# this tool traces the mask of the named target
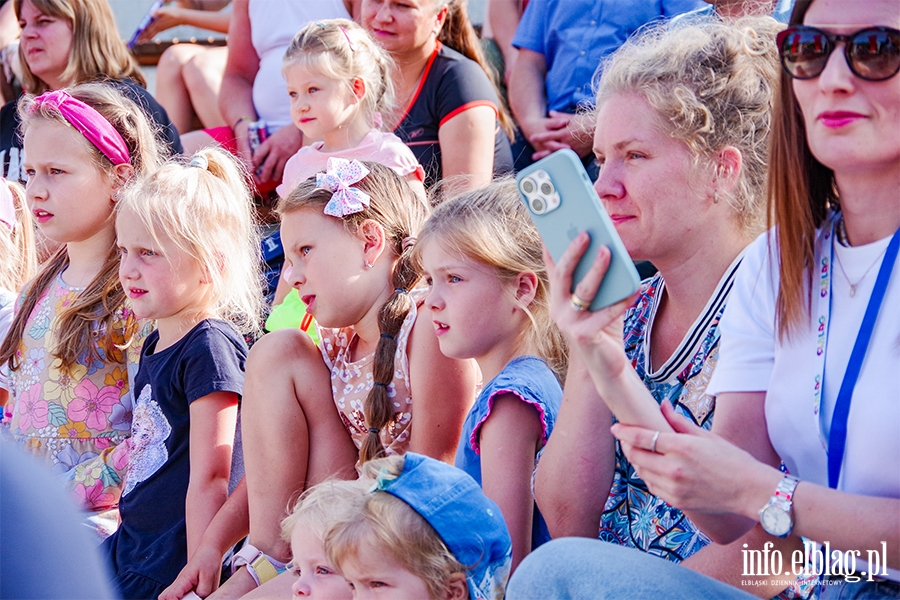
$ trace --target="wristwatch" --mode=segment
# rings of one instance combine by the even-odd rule
[[[760,523],[765,531],[771,535],[781,538],[785,538],[791,534],[793,527],[792,500],[795,489],[799,483],[799,479],[789,474],[785,474],[784,478],[779,482],[774,493],[766,504],[759,512]]]

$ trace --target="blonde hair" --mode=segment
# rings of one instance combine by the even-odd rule
[[[37,269],[37,263],[34,230],[34,225],[28,208],[25,201],[25,192],[21,185],[15,182],[0,178],[0,185],[6,185],[12,196],[16,220],[10,228],[0,222],[0,289],[18,292],[24,284],[32,278]]]
[[[56,344],[51,354],[61,360],[62,369],[68,369],[86,354],[89,361],[124,362],[121,349],[129,343],[134,331],[121,331],[113,327],[114,316],[125,300],[125,294],[119,281],[118,272],[119,261],[117,247],[111,246],[104,265],[73,303],[59,311],[54,322]],[[160,148],[144,112],[133,102],[108,84],[80,84],[68,90],[72,96],[94,108],[119,132],[128,148],[136,175],[156,168],[160,162]],[[0,346],[0,364],[8,363],[11,370],[18,370],[19,363],[15,355],[22,340],[26,323],[40,298],[68,264],[67,248],[63,245],[44,263],[33,281],[26,287],[22,301],[7,336]],[[35,105],[33,96],[28,95],[19,100],[18,108],[23,133],[36,123],[47,122],[73,127],[51,102]],[[79,134],[86,156],[99,171],[109,178],[116,178],[113,163],[90,142]],[[105,332],[99,338],[93,338],[93,331]]]
[[[762,232],[765,221],[765,187],[768,164],[768,137],[771,127],[774,89],[780,69],[775,35],[783,26],[770,17],[745,17],[724,23],[716,20],[688,20],[671,26],[664,24],[653,26],[626,42],[605,64],[597,88],[597,106],[612,95],[633,94],[643,97],[658,114],[660,124],[671,137],[684,142],[693,153],[696,163],[715,163],[717,151],[732,145],[742,153],[742,171],[735,190],[725,197],[737,216],[740,227],[751,235]]]
[[[210,280],[209,304],[197,310],[210,310],[220,318],[230,321],[243,333],[256,333],[260,325],[262,294],[259,233],[255,222],[251,194],[247,186],[245,175],[232,155],[216,148],[206,148],[197,152],[189,163],[173,161],[135,181],[126,191],[116,207],[117,213],[128,211],[136,216],[156,241],[163,232],[181,249],[197,261]]]
[[[530,320],[530,327],[523,331],[520,342],[543,358],[561,381],[565,378],[567,363],[567,343],[549,315],[549,281],[542,255],[541,239],[519,195],[514,180],[506,178],[455,197],[440,204],[426,222],[419,236],[414,257],[420,270],[422,244],[438,242],[448,249],[492,268],[496,276],[503,282],[510,282],[521,272],[533,272],[537,277],[537,287],[534,299],[528,306],[518,303]]]
[[[375,127],[377,113],[393,110],[395,98],[391,75],[393,61],[389,54],[374,41],[365,29],[348,19],[331,19],[308,24],[296,35],[284,55],[284,68],[297,64],[315,71],[331,79],[342,81],[353,93],[353,81],[360,78],[365,84],[366,95],[360,100],[360,107],[369,125]]]
[[[39,12],[67,21],[72,28],[73,40],[68,65],[62,74],[62,80],[71,85],[107,77],[118,80],[130,78],[146,89],[146,81],[133,57],[122,40],[111,8],[106,0],[29,0]],[[19,56],[23,77],[23,86],[28,92],[38,95],[48,90],[49,86],[31,72],[24,53],[20,51]],[[24,0],[15,0],[15,14],[20,15]]]
[[[432,598],[446,597],[450,577],[455,573],[466,573],[466,567],[458,561],[431,525],[409,505],[398,497],[384,491],[375,491],[353,497],[355,506],[333,522],[324,539],[325,551],[332,564],[340,571],[343,564],[357,556],[360,546],[368,541],[387,553],[405,570],[419,577],[426,585]],[[392,456],[369,462],[362,467],[361,481],[371,483],[377,478],[397,478],[404,469],[405,456]]]
[[[366,220],[374,220],[384,228],[386,236],[386,246],[395,258],[390,285],[394,291],[379,311],[379,329],[381,334],[376,348],[373,369],[373,385],[364,402],[363,412],[369,431],[363,439],[359,455],[360,463],[383,456],[385,451],[379,433],[393,418],[393,404],[387,392],[395,371],[394,359],[397,347],[396,336],[413,305],[409,293],[421,277],[411,259],[415,238],[428,213],[428,207],[393,170],[378,163],[362,162],[371,172],[353,187],[369,195],[371,204],[363,210],[341,218],[347,232],[354,236],[359,235],[359,226]],[[286,198],[279,200],[277,211],[281,216],[305,209],[323,211],[332,196],[332,192],[316,186],[315,178],[300,183]]]
[[[290,543],[295,527],[300,523],[306,524],[314,535],[324,542],[332,525],[338,521],[346,518],[357,509],[370,484],[366,481],[329,479],[308,489],[300,496],[281,523],[281,535],[283,540]]]

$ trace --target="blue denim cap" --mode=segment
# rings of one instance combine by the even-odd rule
[[[483,491],[474,479],[462,470],[426,456],[407,452],[403,470],[397,478],[391,479],[379,477],[373,489],[385,491],[399,498],[409,505],[433,527],[456,559],[468,568],[466,574],[470,597],[474,600],[498,600],[503,598],[510,571],[512,555],[511,540],[505,521],[498,506],[484,495]]]

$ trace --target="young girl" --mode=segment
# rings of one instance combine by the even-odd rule
[[[17,183],[0,178],[0,341],[6,336],[12,322],[15,299],[18,292],[25,283],[32,278],[36,268],[36,253],[32,217],[26,205],[24,189]],[[4,393],[0,406],[7,400]]]
[[[355,590],[354,598],[367,597],[377,593],[386,597],[446,599],[502,600],[510,568],[512,552],[509,533],[498,506],[485,495],[474,480],[462,471],[444,463],[413,452],[401,457],[391,457],[367,463],[363,468],[363,479],[373,482],[366,491],[344,501],[352,507],[328,529],[325,539],[325,549],[330,560]]]
[[[130,367],[138,360],[134,339],[138,327],[117,278],[118,258],[112,214],[121,187],[136,173],[159,164],[157,141],[140,108],[109,86],[87,83],[66,91],[48,92],[38,97],[25,96],[19,107],[24,132],[27,203],[45,237],[62,245],[21,292],[10,331],[0,347],[0,363],[6,371],[3,384],[10,394],[5,419],[14,438],[63,472],[86,509],[99,512],[114,508],[118,500],[126,455],[119,450],[131,427]],[[115,527],[115,518],[106,524]]]
[[[355,462],[411,450],[450,461],[460,435],[463,418],[475,395],[475,365],[442,356],[429,318],[419,319],[419,295],[410,293],[420,277],[410,261],[416,235],[427,214],[427,207],[394,171],[377,163],[362,163],[331,158],[326,172],[303,182],[279,204],[282,237],[288,261],[287,280],[297,290],[318,323],[321,348],[316,348],[306,334],[293,328],[269,333],[255,344],[248,359],[242,422],[247,487],[243,501],[249,501],[250,543],[236,557],[236,564],[249,566],[235,573],[220,592],[228,597],[242,594],[264,581],[290,558],[289,548],[281,538],[279,524],[290,501],[300,491],[331,476],[353,477]],[[191,587],[208,574],[213,564],[197,562],[179,580]],[[234,536],[221,532],[208,536],[221,558]],[[237,490],[229,502],[229,512],[240,499]],[[236,520],[216,519],[227,527]]]
[[[292,511],[282,522],[282,538],[291,545],[292,560],[287,570],[293,575],[292,590],[295,596],[327,600],[351,600],[354,592],[345,579],[338,573],[325,552],[324,541],[333,524],[350,516],[358,503],[359,498],[366,492],[369,484],[363,481],[329,480],[307,490],[296,503]]]
[[[283,198],[300,182],[325,169],[329,157],[337,157],[378,162],[391,168],[406,179],[416,193],[425,198],[424,171],[410,149],[393,133],[380,131],[381,111],[390,110],[394,101],[391,79],[392,61],[385,51],[357,24],[346,19],[333,19],[309,24],[297,34],[285,54],[283,71],[291,101],[291,117],[304,136],[317,141],[299,150],[286,164],[282,185],[278,187],[279,196]]]
[[[170,163],[130,187],[117,207],[116,232],[120,255],[119,279],[139,318],[155,319],[157,328],[145,341],[135,384],[136,395],[128,467],[120,508],[123,525],[105,542],[119,591],[123,598],[155,598],[174,580],[227,496],[238,402],[242,388],[247,347],[240,334],[256,331],[260,312],[259,242],[252,216],[251,196],[236,161],[221,150],[208,149],[196,154],[188,165]]]
[[[374,161],[391,168],[406,180],[421,198],[425,199],[424,171],[410,149],[394,133],[380,131],[381,111],[390,110],[394,101],[391,79],[392,61],[385,51],[358,25],[346,19],[333,19],[311,23],[298,33],[285,53],[283,71],[291,101],[291,117],[304,136],[317,141],[300,149],[286,164],[282,183],[276,190],[283,199],[302,181],[324,170],[330,157]],[[272,316],[266,323],[267,330],[272,331],[283,322],[309,331],[310,318],[299,298],[281,282],[275,294]]]
[[[456,359],[475,358],[486,383],[466,419],[455,462],[483,486],[486,494],[500,506],[513,539],[513,568],[532,548],[550,538],[535,506],[530,486],[537,455],[551,434],[563,393],[559,381],[564,377],[566,358],[564,341],[549,317],[547,277],[542,258],[540,239],[512,181],[503,181],[465,194],[441,204],[422,228],[416,252],[430,290],[425,303],[430,309],[442,353]]]

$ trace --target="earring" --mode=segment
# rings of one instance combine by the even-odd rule
[[[718,204],[719,202],[719,200],[718,191],[715,191],[714,194],[714,204]]]
[[[366,260],[364,264],[367,269],[371,269],[375,266],[367,260]]]

